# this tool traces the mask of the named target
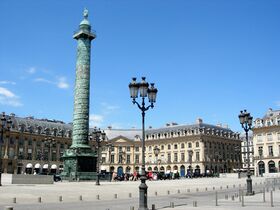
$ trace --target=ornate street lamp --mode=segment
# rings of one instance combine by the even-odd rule
[[[96,170],[97,172],[96,185],[100,185],[99,177],[100,177],[99,169],[100,167],[100,147],[101,141],[105,141],[106,137],[106,133],[105,132],[100,130],[95,127],[92,132],[91,135],[93,141],[96,141],[97,145],[97,155]]]
[[[145,77],[142,77],[142,81],[139,83],[136,82],[136,78],[132,78],[132,82],[129,84],[130,96],[132,99],[133,104],[137,104],[138,108],[141,110],[142,114],[142,163],[141,178],[140,176],[141,183],[139,187],[139,210],[148,210],[147,201],[147,188],[148,188],[145,182],[146,182],[145,168],[145,113],[149,108],[153,108],[156,101],[156,96],[158,91],[154,86],[154,82],[149,85],[150,84],[145,81]],[[140,92],[140,96],[142,100],[141,106],[136,100],[138,97],[139,92]],[[145,98],[148,97],[150,104],[149,106],[145,107]]]
[[[2,112],[1,120],[0,125],[1,138],[0,139],[0,186],[2,186],[1,182],[2,168],[2,156],[1,151],[2,153],[1,144],[4,145],[3,139],[4,133],[10,131],[12,124],[12,122],[11,117],[7,118],[7,115],[6,117],[5,112]]]
[[[254,193],[252,190],[252,182],[250,168],[250,157],[249,146],[248,133],[252,126],[253,118],[246,110],[242,111],[241,111],[238,117],[239,117],[240,123],[246,134],[247,152],[247,187],[247,195],[253,195]]]
[[[260,146],[258,150],[260,162],[262,161],[263,152],[263,148],[261,147]],[[260,164],[258,164],[259,169],[261,177],[263,177],[263,168],[264,167],[260,168]]]
[[[47,160],[48,166],[48,173],[50,173],[50,172],[49,168],[51,167],[50,164],[52,160],[52,147],[57,144],[56,143],[55,139],[49,136],[47,137],[43,140],[43,142],[44,146],[48,147],[48,153],[49,151],[48,158],[46,158],[45,153],[45,151],[43,151],[43,154],[48,161]]]
[[[156,162],[158,170],[159,172],[158,163],[158,157],[160,150],[156,145],[153,150],[156,158]]]

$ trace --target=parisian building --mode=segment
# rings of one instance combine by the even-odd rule
[[[169,172],[178,172],[182,177],[190,172],[198,174],[203,173],[230,173],[239,168],[241,164],[241,142],[239,134],[230,130],[227,126],[206,124],[199,118],[194,124],[186,125],[179,125],[175,123],[170,123],[161,128],[148,128],[146,131],[146,143],[145,154],[146,170]],[[57,173],[63,171],[63,166],[62,157],[66,149],[70,148],[72,136],[72,123],[68,124],[61,121],[44,119],[35,119],[32,117],[19,117],[12,114],[5,117],[11,117],[12,122],[12,126],[10,130],[3,133],[3,142],[1,146],[2,171],[5,173],[44,173],[42,174]],[[109,127],[104,130],[106,134],[106,141],[102,142],[102,146],[100,154],[101,172],[132,173],[141,169],[142,160],[141,135],[142,131],[139,129],[115,129]],[[91,148],[95,150],[96,143],[89,138]]]
[[[280,171],[280,110],[273,110],[270,108],[265,114],[262,118],[257,118],[255,121],[255,125],[253,129],[253,134],[254,150],[255,174],[258,176],[270,173],[275,173]]]

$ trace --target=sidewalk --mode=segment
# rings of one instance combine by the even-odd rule
[[[187,209],[202,210],[208,209],[206,210],[213,210],[217,209],[222,210],[236,210],[242,208],[242,209],[253,210],[263,210],[271,208],[280,209],[280,189],[279,187],[273,191],[272,192],[273,198],[273,202],[271,202],[271,190],[265,192],[265,203],[263,197],[263,193],[258,193],[253,196],[244,196],[244,206],[242,206],[242,201],[239,200],[239,197],[235,197],[233,193],[228,195],[228,199],[219,199],[218,202],[218,206],[216,206],[216,202],[214,199],[211,203],[211,200],[208,204],[206,203],[199,203],[199,201],[196,202],[197,207],[194,207],[194,201],[186,204],[188,205],[180,206],[176,206],[176,203],[174,208],[163,208],[166,210],[183,210]],[[234,200],[232,200],[232,197],[234,197]]]

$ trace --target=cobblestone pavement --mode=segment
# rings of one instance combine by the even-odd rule
[[[101,182],[101,186],[96,186],[94,182],[61,182],[50,185],[13,185],[9,183],[9,178],[3,174],[3,185],[0,189],[0,210],[7,206],[13,206],[15,210],[35,210],[52,209],[59,210],[65,209],[70,210],[74,209],[93,210],[128,210],[133,206],[136,210],[138,207],[139,182]],[[157,209],[163,209],[167,210],[174,209],[236,209],[242,207],[242,202],[239,201],[239,190],[245,190],[246,178],[224,178],[212,178],[190,179],[171,180],[159,181],[147,181],[148,189],[148,205],[150,209],[153,203]],[[270,196],[270,191],[272,191],[274,199],[273,205],[280,210],[280,192],[279,187],[280,173],[278,178],[272,179],[268,179],[264,177],[253,177],[253,188],[257,195],[251,196],[244,196],[244,209],[265,209],[271,207]],[[263,202],[263,190],[265,186],[265,194],[266,202]],[[218,193],[218,206],[216,206],[216,190]],[[37,202],[40,196],[41,203]],[[59,200],[62,195],[62,201]],[[13,202],[16,197],[16,203]],[[194,206],[196,201],[197,207]],[[273,185],[275,190],[273,191]]]

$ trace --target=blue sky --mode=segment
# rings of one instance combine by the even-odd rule
[[[141,122],[140,110],[132,104],[129,96],[128,85],[132,77],[146,76],[148,82],[155,82],[158,91],[158,99],[154,109],[147,111],[146,126],[160,127],[171,121],[181,124],[191,124],[200,116],[208,124],[228,124],[234,131],[241,131],[237,116],[241,109],[247,108],[255,118],[262,117],[268,108],[279,109],[280,103],[279,87],[280,47],[280,1],[274,0],[267,1],[263,0],[148,0],[135,1],[127,0],[79,0],[59,1],[53,0],[43,1],[27,0],[23,1],[9,0],[1,0],[0,5],[0,110],[20,116],[55,119],[71,122],[73,115],[73,93],[75,77],[76,43],[72,36],[81,21],[84,7],[88,8],[90,22],[98,37],[92,42],[91,81],[91,100],[90,104],[91,124],[105,128],[110,125],[114,128],[140,128]]]

